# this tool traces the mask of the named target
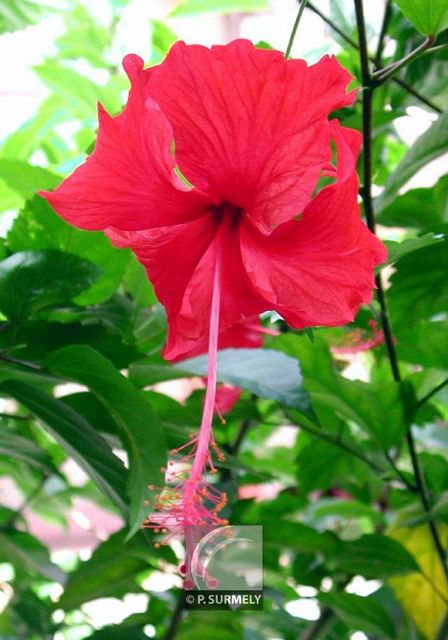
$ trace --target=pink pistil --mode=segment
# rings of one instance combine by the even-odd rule
[[[180,459],[170,460],[166,474],[167,487],[157,496],[154,513],[149,516],[144,526],[165,534],[162,544],[166,544],[174,536],[184,534],[188,537],[188,528],[195,525],[210,527],[224,525],[228,522],[218,516],[227,501],[227,496],[207,481],[206,473],[217,473],[211,455],[211,449],[220,461],[225,458],[218,448],[213,436],[212,423],[216,400],[218,335],[219,331],[221,295],[222,234],[224,225],[222,225],[216,238],[217,248],[212,294],[208,351],[208,369],[206,393],[199,433],[191,438],[187,443],[170,452],[175,455],[184,450],[189,451]],[[187,569],[188,565],[189,544],[187,540]]]

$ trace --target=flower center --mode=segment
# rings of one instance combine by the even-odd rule
[[[243,213],[243,209],[231,203],[227,202],[224,202],[219,205],[213,205],[209,208],[217,224],[219,225],[226,220],[230,222],[230,226],[237,226]]]

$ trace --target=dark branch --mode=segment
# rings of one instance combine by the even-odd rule
[[[371,77],[362,0],[354,0],[359,43],[363,90],[362,96],[363,114],[363,159],[364,187],[362,193],[367,224],[371,231],[375,234],[375,224],[371,191],[372,149],[372,96],[375,86],[374,81]],[[433,541],[448,582],[448,567],[446,561],[446,554],[438,530],[432,517],[430,504],[424,478],[417,453],[411,425],[409,425],[406,434],[406,440],[413,470],[418,494],[424,511],[428,518],[428,523]],[[376,276],[377,295],[381,310],[381,320],[393,378],[397,383],[401,383],[401,377],[392,329],[389,317],[387,302],[380,273]]]
[[[358,43],[347,34],[336,24],[318,9],[312,2],[308,1],[308,8],[321,18],[326,24],[332,28],[332,30],[339,34],[341,38],[353,48],[359,50]],[[442,109],[430,100],[416,90],[407,82],[399,78],[393,78],[393,81],[404,89],[408,93],[413,96],[432,110],[437,113],[442,113]],[[375,63],[375,59],[368,57],[371,62]]]

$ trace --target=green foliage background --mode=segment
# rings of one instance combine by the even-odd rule
[[[74,639],[136,640],[148,637],[148,624],[157,638],[188,640],[348,639],[353,631],[362,631],[371,639],[401,640],[446,639],[448,590],[427,524],[432,519],[446,548],[448,539],[447,370],[448,283],[447,279],[448,175],[432,187],[400,192],[411,176],[448,149],[447,19],[446,2],[398,0],[391,4],[387,36],[397,44],[393,57],[382,56],[382,66],[406,56],[428,35],[438,34],[434,50],[405,65],[398,76],[375,91],[373,105],[373,180],[383,193],[374,201],[376,217],[389,241],[387,296],[403,382],[393,382],[384,344],[362,356],[370,381],[349,380],[342,375],[346,362],[330,353],[330,345],[340,345],[357,329],[370,336],[369,320],[381,321],[378,302],[361,310],[353,326],[309,332],[288,332],[278,318],[275,322],[282,335],[265,339],[265,348],[244,355],[234,351],[222,355],[221,379],[245,389],[224,426],[216,422],[217,439],[228,455],[219,479],[230,498],[227,516],[236,523],[265,525],[265,610],[261,612],[194,612],[182,617],[177,606],[178,590],[151,592],[143,581],[155,571],[173,571],[179,562],[171,548],[154,549],[152,533],[138,529],[146,514],[147,484],[159,484],[167,449],[182,443],[199,424],[203,392],[197,390],[184,405],[146,387],[165,380],[204,373],[204,360],[197,359],[174,370],[160,355],[166,332],[165,316],[141,267],[128,251],[116,251],[102,234],[79,231],[60,220],[35,192],[53,187],[84,158],[95,138],[97,99],[112,113],[120,111],[127,82],[111,52],[125,0],[111,0],[112,24],[102,27],[84,7],[73,0],[62,14],[67,29],[57,42],[57,53],[34,70],[51,91],[34,116],[0,144],[0,211],[17,211],[14,223],[0,245],[0,395],[16,402],[0,415],[0,476],[11,477],[23,493],[24,505],[49,522],[64,525],[74,497],[87,497],[123,518],[125,528],[100,544],[90,559],[54,563],[47,549],[29,533],[23,513],[0,505],[0,568],[6,576],[0,592],[13,594],[0,616],[0,640]],[[121,598],[128,593],[148,593],[148,611],[99,630],[93,628],[82,604],[103,597]],[[346,36],[332,32],[342,48],[339,59],[359,81],[361,75],[352,2],[332,2],[329,18]],[[0,0],[0,31],[15,31],[44,18],[50,10],[39,2]],[[264,0],[180,0],[173,11],[176,16],[265,9]],[[438,117],[410,149],[402,142],[393,123],[414,105]],[[287,603],[298,599],[298,585],[312,587],[321,609],[320,620],[312,623],[288,613]],[[429,500],[430,513],[423,513],[406,444],[406,433],[412,427]],[[177,37],[166,24],[152,22],[152,65],[160,61]],[[238,498],[238,487],[274,481],[282,483],[276,498],[261,502]],[[60,465],[71,456],[90,478],[83,487],[71,486]],[[107,73],[109,81],[99,86],[72,68],[77,59]],[[270,444],[270,436],[283,424],[296,429],[293,447]],[[369,596],[356,595],[349,587],[355,575],[379,581]],[[361,104],[338,114],[345,125],[361,128]],[[84,390],[57,399],[54,389],[63,382],[82,383]],[[77,123],[69,144],[57,125]],[[30,159],[39,150],[48,167],[35,167]],[[129,469],[114,452],[120,449],[128,453]],[[61,585],[59,601],[49,598],[55,583]]]

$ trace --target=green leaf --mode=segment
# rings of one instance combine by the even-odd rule
[[[107,65],[104,58],[104,55],[110,45],[112,36],[112,31],[106,27],[101,26],[94,21],[92,14],[89,10],[81,5],[78,5],[73,8],[67,16],[70,26],[57,41],[57,45],[60,53],[60,57],[64,59],[74,59],[83,58],[94,66],[103,68]]]
[[[21,160],[1,158],[0,161],[0,179],[12,190],[18,194],[18,206],[22,206],[26,200],[30,198],[39,190],[55,188],[61,180],[61,178],[48,170],[41,167],[31,165]],[[1,208],[5,211],[5,206]]]
[[[0,456],[6,456],[12,459],[22,461],[33,467],[39,468],[49,472],[54,472],[54,468],[48,455],[44,450],[39,447],[31,440],[3,427],[0,427]]]
[[[304,376],[304,387],[310,394],[313,408],[317,412],[321,409],[345,421],[354,421],[367,433],[374,436],[375,440],[384,448],[389,448],[399,443],[406,432],[406,423],[400,393],[399,386],[392,382],[365,383],[357,380],[349,380],[338,374],[327,346],[319,336],[313,344],[304,336],[288,334],[277,338],[272,346],[299,358]]]
[[[66,120],[67,115],[62,108],[58,95],[52,95],[40,105],[33,117],[28,120],[9,136],[4,142],[1,147],[1,153],[3,157],[25,160],[29,160],[34,151],[45,149],[49,138],[54,134],[54,129],[57,124]]]
[[[374,597],[362,597],[357,595],[345,593],[323,593],[319,595],[319,601],[333,609],[341,620],[348,626],[351,631],[362,631],[369,634],[378,634],[382,638],[396,638],[394,623],[389,613],[384,606],[375,600]]]
[[[121,625],[113,625],[107,626],[95,632],[89,636],[89,640],[147,640],[148,637],[142,628],[130,627],[124,623]]]
[[[68,302],[90,286],[99,276],[99,269],[94,265],[79,257],[52,250],[24,251],[16,253],[0,262],[0,310],[8,317],[12,319],[21,320],[40,310],[53,305]]]
[[[320,498],[317,502],[312,505],[310,509],[310,514],[314,522],[329,518],[333,519],[336,517],[342,520],[363,519],[369,519],[373,523],[385,524],[385,520],[382,513],[369,504],[365,504],[355,500],[328,499]]]
[[[161,362],[155,362],[154,358],[141,360],[131,364],[129,368],[129,378],[137,387],[145,387],[160,382],[184,378],[192,376],[192,372],[181,368],[183,363],[179,363],[179,367],[175,367],[170,364]]]
[[[432,233],[428,233],[423,236],[407,239],[401,242],[389,241],[384,241],[387,248],[388,256],[388,260],[381,265],[381,269],[395,263],[404,256],[410,253],[423,248],[433,246],[436,244],[444,241],[444,236],[440,235],[436,235]]]
[[[35,71],[43,82],[49,87],[53,94],[57,95],[63,100],[67,110],[72,116],[83,119],[87,117],[96,118],[97,103],[100,98],[101,90],[99,86],[91,80],[81,75],[72,69],[63,66],[54,61],[51,61],[34,67]]]
[[[367,534],[356,540],[344,543],[338,550],[338,554],[330,562],[339,569],[350,574],[359,574],[369,579],[380,579],[419,571],[419,567],[414,557],[397,541],[384,535],[374,534]]]
[[[96,548],[90,559],[80,564],[78,569],[70,574],[63,594],[57,605],[66,610],[77,608],[85,602],[104,597],[120,597],[127,593],[142,591],[136,581],[137,575],[149,567],[149,560],[153,553],[150,545],[141,532],[130,540],[125,541],[125,531],[121,530],[110,537]]]
[[[152,58],[155,62],[159,62],[163,60],[171,46],[179,39],[174,32],[164,23],[156,20],[152,20],[151,23],[152,49],[153,49]]]
[[[263,543],[265,547],[274,547],[287,548],[302,553],[317,553],[319,552],[331,554],[335,553],[339,547],[339,540],[330,532],[321,533],[312,528],[297,522],[289,522],[278,520],[267,520],[262,522],[263,528]]]
[[[134,301],[139,308],[144,307],[148,307],[158,302],[152,286],[146,274],[145,269],[141,263],[136,259],[135,255],[131,253],[128,258],[126,269],[123,280],[123,283],[127,291],[131,294]]]
[[[432,123],[426,132],[422,134],[410,148],[395,170],[391,173],[385,185],[384,191],[375,201],[375,210],[378,212],[382,210],[392,202],[400,190],[416,172],[428,163],[446,152],[448,141],[448,111],[439,116],[436,122]]]
[[[126,471],[121,461],[115,456],[107,443],[82,416],[78,414],[60,400],[54,398],[44,391],[34,386],[20,382],[13,381],[0,383],[0,392],[9,395],[26,407],[42,422],[46,430],[65,450],[73,458],[105,495],[109,498],[120,508],[122,512],[126,514]]]
[[[365,469],[362,462],[339,446],[337,442],[331,443],[317,438],[300,449],[297,458],[298,469],[297,473],[298,485],[304,494],[308,494],[314,490],[327,491],[334,487],[341,487],[349,491],[353,491],[353,484],[365,485],[366,481]],[[344,443],[349,442],[356,451],[357,442],[345,436]]]
[[[448,176],[443,176],[433,188],[423,188],[411,190],[393,200],[391,204],[381,211],[377,218],[379,223],[386,226],[411,227],[427,231],[445,232],[448,224]]]
[[[39,3],[28,0],[15,0],[12,2],[9,0],[1,0],[0,5],[0,33],[17,31],[23,29],[31,24],[36,23],[44,12],[48,11],[48,7],[39,2]]]
[[[440,32],[448,28],[448,6],[445,0],[395,0],[403,13],[419,32],[425,35],[436,35]]]
[[[116,290],[120,282],[130,257],[129,252],[116,250],[103,233],[79,230],[68,224],[53,211],[46,201],[38,196],[29,202],[16,219],[7,236],[7,244],[12,251],[17,252],[29,249],[37,250],[52,249],[76,255],[100,267],[101,273],[92,286],[76,297],[75,302],[80,305],[88,305],[101,303],[108,299]]]
[[[426,320],[437,314],[446,312],[448,304],[448,285],[446,275],[448,271],[448,244],[446,240],[433,246],[421,249],[401,258],[397,271],[391,278],[392,285],[389,291],[390,308],[393,324],[403,326],[407,328],[414,325],[421,320]]]
[[[64,584],[66,579],[65,573],[56,565],[52,563],[49,557],[48,551],[44,545],[34,537],[27,533],[15,530],[0,530],[0,562],[10,562],[20,568],[43,577],[49,580]]]
[[[253,12],[267,10],[269,7],[267,0],[180,0],[171,12],[169,16],[188,16],[211,12],[222,13],[222,14],[244,12]]]
[[[399,348],[400,358],[408,362],[438,369],[448,369],[448,341],[445,339],[448,334],[448,321],[421,322],[407,327],[405,325],[400,332],[400,346]]]
[[[235,611],[202,611],[191,611],[176,634],[176,640],[209,640],[211,636],[211,630],[213,630],[212,635],[213,640],[244,640],[246,636],[245,631],[240,620]]]
[[[65,347],[51,354],[46,359],[47,368],[52,372],[85,385],[101,400],[114,418],[122,432],[129,456],[129,470],[128,493],[131,500],[129,518],[131,535],[135,534],[150,510],[146,503],[152,496],[147,485],[162,486],[164,480],[161,468],[166,466],[166,445],[163,431],[159,420],[151,408],[143,393],[135,388],[133,384],[119,373],[112,363],[93,349],[84,345]]]
[[[309,401],[308,396],[302,387],[302,377],[298,361],[286,355],[275,351],[263,349],[226,349],[218,352],[218,380],[250,391],[259,397],[273,399],[287,406],[298,408],[304,411],[309,410]],[[201,356],[186,360],[172,367],[184,372],[189,371],[194,374],[202,376],[207,376],[208,356]]]

